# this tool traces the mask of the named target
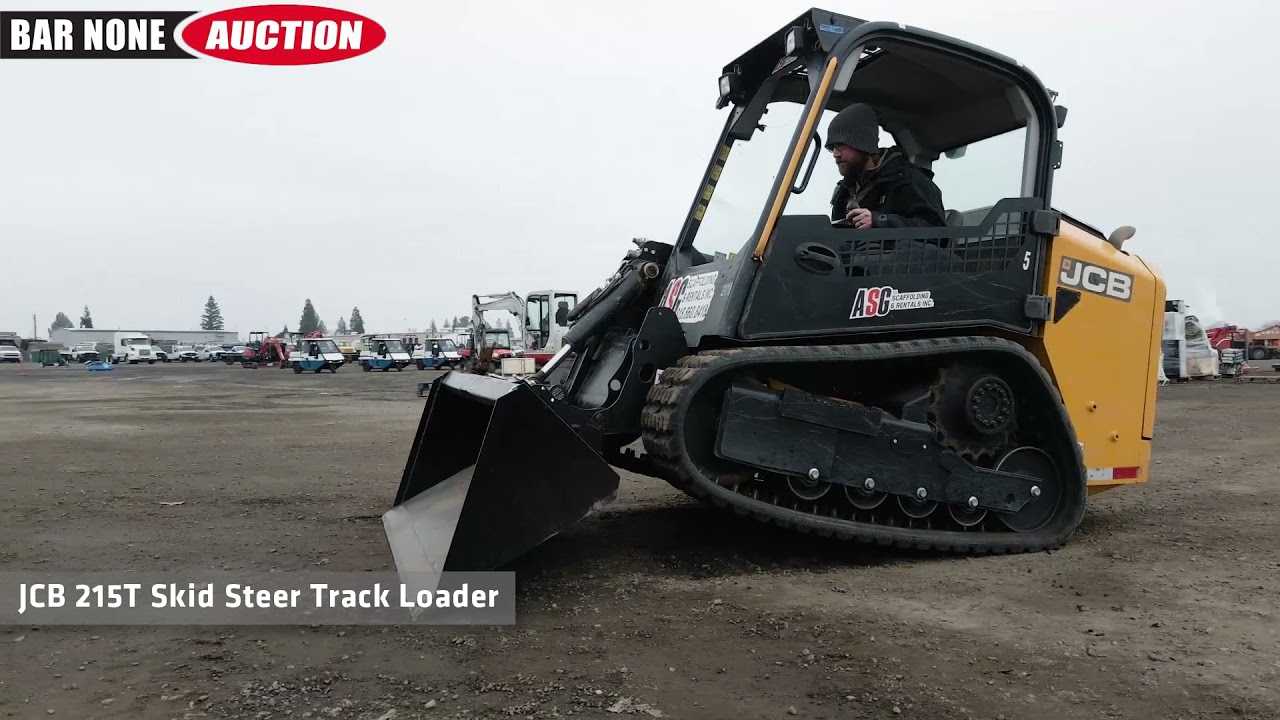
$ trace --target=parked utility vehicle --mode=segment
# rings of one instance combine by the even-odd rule
[[[345,363],[345,358],[334,340],[327,338],[299,338],[293,350],[289,353],[288,362],[296,374],[308,370],[319,373],[326,369],[333,373]]]
[[[412,357],[419,370],[447,368],[451,369],[462,361],[456,344],[452,339],[445,337],[428,337],[413,352]]]
[[[413,361],[400,339],[392,337],[374,336],[367,336],[361,339],[359,362],[364,371],[378,370],[387,371],[394,369],[400,372]]]

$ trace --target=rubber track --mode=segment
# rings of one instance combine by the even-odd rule
[[[684,358],[675,366],[665,370],[650,390],[642,416],[643,442],[650,459],[665,471],[661,475],[676,488],[716,507],[800,533],[813,533],[842,541],[967,554],[1014,553],[1051,549],[1061,546],[1076,528],[1083,516],[1087,487],[1081,451],[1059,392],[1038,359],[1019,344],[993,337],[957,337],[901,342],[814,346],[782,346],[704,351]],[[1080,478],[1076,487],[1064,487],[1064,501],[1070,505],[1068,521],[1054,533],[976,532],[904,528],[816,515],[760,501],[718,484],[702,475],[684,455],[682,431],[683,413],[701,386],[710,378],[745,366],[811,363],[847,363],[915,357],[965,355],[975,353],[1006,353],[1020,358],[1041,380],[1044,392],[1050,395]]]

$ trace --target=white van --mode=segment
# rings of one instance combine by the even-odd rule
[[[113,347],[110,360],[115,364],[127,362],[133,365],[144,361],[150,364],[154,364],[156,360],[156,355],[152,346],[152,340],[147,336],[139,333],[117,332],[114,337]]]

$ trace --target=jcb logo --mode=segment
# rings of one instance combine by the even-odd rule
[[[1060,284],[1070,287],[1075,287],[1096,294],[1127,302],[1131,299],[1134,276],[1070,258],[1063,257],[1059,280]]]

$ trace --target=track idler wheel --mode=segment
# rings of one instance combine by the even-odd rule
[[[831,482],[819,480],[817,470],[811,470],[808,477],[802,477],[787,476],[787,486],[795,496],[805,501],[815,501],[821,499],[831,488]]]
[[[918,495],[914,498],[900,495],[897,498],[899,507],[904,514],[914,519],[923,519],[929,516],[939,506],[937,501],[929,500],[925,497]],[[924,493],[923,488],[917,493]]]
[[[879,507],[887,497],[886,493],[874,490],[874,480],[868,477],[861,488],[849,485],[844,488],[847,501],[856,508],[869,511]]]
[[[997,513],[1006,526],[1016,532],[1031,532],[1039,529],[1053,517],[1062,498],[1062,488],[1058,472],[1051,458],[1042,450],[1032,447],[1019,447],[1005,454],[996,465],[996,470],[1028,475],[1044,480],[1031,488],[1032,500],[1016,513]]]
[[[978,525],[987,515],[988,510],[976,507],[976,498],[973,498],[969,506],[963,506],[952,504],[948,504],[948,512],[952,520],[962,527],[972,527]]]

